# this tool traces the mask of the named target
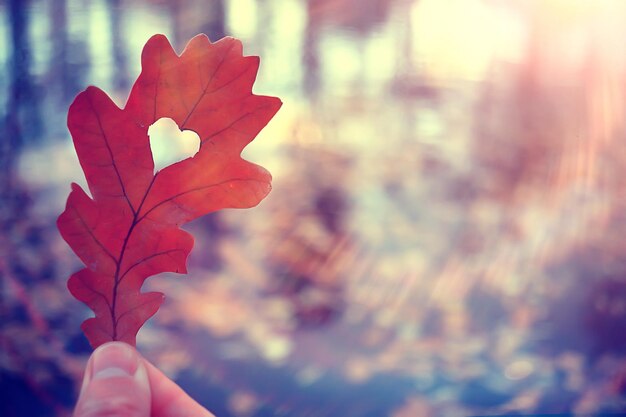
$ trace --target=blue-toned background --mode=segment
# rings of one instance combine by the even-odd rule
[[[285,105],[244,154],[272,171],[275,189],[256,209],[219,211],[188,226],[196,238],[187,276],[165,275],[150,279],[145,287],[167,293],[163,307],[139,333],[137,349],[219,417],[366,417],[461,416],[483,414],[614,413],[626,411],[626,29],[626,2],[617,0],[0,0],[0,416],[69,416],[90,349],[78,326],[92,313],[69,295],[64,283],[81,265],[54,227],[73,181],[84,183],[64,120],[72,98],[90,83],[106,90],[121,107],[138,74],[142,44],[154,33],[165,33],[179,52],[196,33],[205,32],[213,41],[227,34],[243,39],[245,54],[262,56],[255,93],[280,96]],[[179,130],[162,120],[151,129],[154,152],[161,166],[193,152],[194,142],[171,141]]]

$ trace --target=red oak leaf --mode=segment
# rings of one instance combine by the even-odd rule
[[[259,64],[259,57],[243,57],[241,41],[228,37],[212,44],[204,34],[193,38],[180,56],[176,55],[164,35],[155,35],[145,45],[142,55],[142,72],[133,87],[124,109],[119,109],[104,92],[92,86],[78,95],[69,109],[68,126],[92,196],[74,183],[65,210],[59,217],[57,223],[62,236],[87,267],[69,277],[68,287],[72,295],[89,306],[96,316],[88,319],[81,326],[94,349],[107,341],[120,340],[135,346],[136,334],[145,321],[157,311],[164,297],[160,292],[140,293],[141,286],[148,277],[163,272],[186,273],[186,259],[193,245],[193,236],[178,228],[183,224],[208,213],[225,208],[247,208],[257,205],[270,191],[271,176],[266,170],[241,158],[241,151],[271,119],[281,106],[279,98],[253,95],[252,90]],[[173,119],[181,130],[193,130],[201,140],[199,151],[193,156],[155,172],[147,128],[163,116]]]

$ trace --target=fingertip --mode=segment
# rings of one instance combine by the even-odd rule
[[[145,417],[150,416],[151,397],[148,373],[141,357],[137,351],[131,346],[121,342],[111,342],[98,347],[93,353],[89,360],[75,412],[74,417],[110,416]]]

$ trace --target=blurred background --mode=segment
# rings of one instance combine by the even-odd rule
[[[88,85],[99,85],[122,107],[139,70],[141,47],[153,33],[166,33],[179,53],[190,38],[203,31],[214,41],[228,34],[242,39],[245,54],[262,56],[255,93],[282,97],[284,107],[244,154],[274,173],[274,189],[268,198],[253,210],[227,210],[202,218],[186,227],[197,237],[187,276],[165,275],[150,279],[144,288],[166,292],[166,303],[138,334],[138,349],[218,417],[382,417],[617,413],[626,411],[626,154],[625,137],[626,1],[613,0],[0,0],[0,416],[69,416],[90,348],[78,326],[92,312],[69,295],[65,280],[82,266],[56,231],[55,220],[64,207],[71,181],[85,183],[66,126],[67,109],[74,96]],[[160,121],[154,126],[154,153],[172,152],[176,127]]]

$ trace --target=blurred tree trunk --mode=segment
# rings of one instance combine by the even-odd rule
[[[112,53],[114,60],[114,69],[113,84],[116,89],[123,90],[127,90],[129,85],[127,59],[126,55],[127,51],[126,45],[124,41],[124,33],[122,25],[122,0],[108,0],[112,38]]]
[[[42,128],[41,116],[35,86],[30,73],[31,61],[31,48],[28,36],[29,17],[27,7],[30,1],[24,0],[8,0],[11,54],[10,63],[10,83],[5,120],[5,136],[0,153],[2,160],[2,167],[6,166],[5,158],[13,159],[12,154],[29,141],[36,142],[40,135]]]
[[[170,0],[168,4],[173,26],[173,44],[176,50],[181,50],[187,43],[190,39],[200,33],[206,34],[212,42],[214,42],[226,36],[225,19],[226,12],[224,0]]]
[[[225,7],[224,0],[212,0],[208,2],[206,18],[204,22],[200,27],[200,32],[205,33],[212,42],[216,41],[226,36],[225,21]]]
[[[307,20],[304,37],[303,51],[304,81],[303,79],[305,93],[311,98],[315,98],[320,88],[320,81],[319,66],[320,68],[318,45],[319,41],[320,29],[319,15],[314,12],[316,0],[307,0]]]
[[[59,94],[62,103],[68,102],[72,97],[75,91],[73,83],[74,78],[68,67],[69,50],[67,28],[67,0],[51,0],[50,5],[51,27],[50,36],[52,44],[52,58],[50,61],[50,79],[60,81]]]

